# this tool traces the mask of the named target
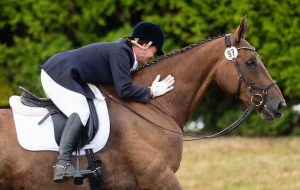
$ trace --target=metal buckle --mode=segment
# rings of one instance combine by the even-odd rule
[[[68,165],[65,166],[57,164],[52,167],[54,168],[59,167],[65,169],[66,169]]]
[[[268,93],[269,92],[265,89],[264,88],[263,92],[266,96]]]
[[[253,94],[251,98],[251,101],[253,104],[254,105],[257,107],[261,106],[263,103],[264,99],[262,95],[260,94]],[[256,98],[260,98],[261,99],[258,103],[254,102],[255,97]]]

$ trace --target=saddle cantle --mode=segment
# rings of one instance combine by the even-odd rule
[[[24,105],[32,107],[39,107],[54,106],[54,104],[51,99],[47,98],[40,98],[35,95],[27,90],[21,86],[19,86],[19,90],[21,95],[21,101]]]

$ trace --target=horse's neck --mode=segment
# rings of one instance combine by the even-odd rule
[[[142,72],[145,78],[149,73],[153,79],[153,74],[160,74],[164,76],[171,73],[175,78],[175,83],[173,91],[153,100],[162,106],[169,112],[179,118],[182,123],[186,123],[200,101],[207,89],[214,79],[214,77],[218,59],[222,53],[218,45],[222,39],[218,38],[195,47],[187,51],[163,60],[150,67],[147,72]]]

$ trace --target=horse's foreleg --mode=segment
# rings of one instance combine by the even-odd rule
[[[158,190],[156,189],[163,190],[182,190],[182,188],[177,179],[174,172],[169,168],[168,168],[164,171],[162,171],[159,173],[152,171],[151,176],[144,178],[140,181],[139,186],[140,184],[141,189],[154,190]]]
[[[158,177],[157,182],[155,182],[155,186],[152,188],[151,189],[171,190],[182,190],[182,188],[177,179],[174,172],[169,169],[170,170],[166,170],[168,171],[162,174]]]

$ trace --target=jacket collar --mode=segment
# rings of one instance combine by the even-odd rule
[[[130,65],[131,69],[130,70],[131,72],[135,70],[137,68],[138,64],[135,53],[134,52],[131,44],[127,43],[123,38],[121,38],[117,40],[118,43],[122,43],[123,44],[127,46],[125,47],[128,47],[130,54]]]

